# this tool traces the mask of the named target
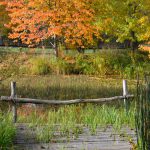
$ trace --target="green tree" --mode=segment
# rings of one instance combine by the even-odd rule
[[[0,36],[7,35],[8,31],[8,30],[5,26],[5,24],[9,22],[9,18],[8,14],[5,9],[5,6],[4,6],[0,4]]]
[[[95,4],[93,4],[94,10],[95,8],[97,18],[96,25],[99,26],[102,35],[103,34],[108,35],[108,37],[116,37],[118,43],[119,42],[123,42],[127,40],[130,41],[133,52],[134,51],[139,48],[139,44],[149,40],[150,38],[150,1],[148,0],[97,0]]]

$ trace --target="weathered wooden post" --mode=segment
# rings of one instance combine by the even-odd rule
[[[13,118],[13,122],[16,123],[17,119],[17,107],[15,101],[13,100],[16,96],[16,82],[11,82],[11,92],[12,104],[12,108]]]
[[[128,111],[128,104],[126,96],[128,95],[127,81],[128,80],[123,80],[123,96],[125,96],[124,101],[125,109],[127,113]]]

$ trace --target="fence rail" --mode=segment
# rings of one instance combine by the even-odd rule
[[[13,103],[12,104],[13,121],[15,123],[17,120],[17,105],[15,104],[19,103],[26,104],[24,103],[41,104],[58,105],[66,105],[82,103],[97,103],[108,102],[116,100],[124,100],[125,108],[127,112],[128,107],[127,106],[127,100],[131,98],[134,98],[134,95],[132,95],[128,94],[127,81],[125,80],[123,80],[123,96],[117,96],[106,98],[90,99],[81,99],[65,100],[43,100],[39,99],[23,98],[17,98],[16,91],[16,82],[11,82],[11,96],[2,96],[0,97],[0,101],[5,102]]]
[[[14,101],[16,103],[27,103],[40,104],[44,104],[59,105],[66,105],[70,104],[83,103],[94,103],[107,102],[115,100],[119,100],[132,98],[135,96],[133,95],[127,95],[125,96],[118,96],[107,98],[91,99],[82,99],[66,100],[43,100],[39,99],[23,98],[13,98],[10,96],[11,97],[5,96],[1,96],[1,101],[4,101],[9,102]]]

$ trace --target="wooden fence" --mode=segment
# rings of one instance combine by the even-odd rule
[[[1,96],[0,101],[4,102],[8,102],[12,104],[13,121],[15,124],[17,121],[17,105],[15,104],[19,103],[24,104],[24,103],[41,104],[58,105],[66,105],[82,103],[97,103],[108,102],[116,100],[123,100],[124,102],[126,111],[128,110],[127,101],[129,99],[134,97],[134,95],[132,95],[128,94],[127,81],[125,80],[123,80],[123,95],[121,96],[117,96],[106,98],[90,99],[81,99],[65,100],[43,100],[39,99],[23,98],[18,98],[16,92],[16,82],[11,82],[11,96]]]

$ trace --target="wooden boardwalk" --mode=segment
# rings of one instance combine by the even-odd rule
[[[48,143],[40,143],[36,141],[35,136],[35,131],[31,129],[27,128],[28,127],[24,124],[17,124],[17,134],[14,142],[16,150],[132,150],[134,146],[135,145],[131,143],[136,143],[136,139],[135,132],[132,130],[125,128],[120,131],[120,133],[116,134],[112,128],[113,127],[107,127],[109,128],[97,130],[96,135],[91,135],[88,129],[84,127],[84,130],[82,134],[77,138],[73,138],[67,139],[64,137],[57,136],[57,138],[52,139],[52,142]]]

